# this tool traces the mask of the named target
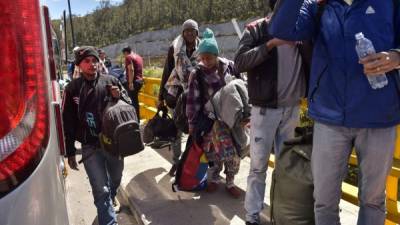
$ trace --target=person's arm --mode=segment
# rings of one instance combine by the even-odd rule
[[[270,58],[269,52],[274,48],[281,45],[286,44],[295,44],[291,42],[274,38],[265,43],[255,46],[255,44],[257,41],[257,36],[259,36],[256,31],[254,26],[248,26],[245,30],[244,34],[239,43],[239,47],[236,53],[234,61],[235,65],[236,72],[240,73],[242,72],[246,72],[254,68]]]
[[[162,102],[164,100],[163,97],[164,91],[166,91],[164,87],[169,78],[171,73],[175,66],[174,58],[173,53],[174,53],[174,49],[172,45],[169,49],[167,57],[165,63],[162,76],[161,82],[159,90],[159,97],[158,95],[159,102]]]
[[[193,134],[194,129],[196,124],[197,115],[201,108],[201,103],[199,86],[198,82],[196,78],[196,70],[194,70],[191,74],[189,78],[188,85],[188,90],[186,102],[186,113],[188,120],[189,130],[189,134]]]
[[[77,103],[75,102],[74,101],[71,91],[70,85],[68,85],[65,90],[63,95],[62,112],[64,128],[64,132],[66,145],[66,155],[69,156],[74,156],[76,152],[76,149],[74,145],[76,129],[78,121],[77,110]],[[77,101],[78,101],[78,99],[74,100]]]
[[[281,39],[291,41],[296,41],[311,40],[316,32],[317,20],[317,5],[316,0],[280,0],[275,7],[274,13],[271,19],[270,30],[270,34],[275,37]]]
[[[128,84],[129,90],[134,90],[134,84],[133,86],[134,78],[134,69],[133,60],[130,60],[130,62],[127,67],[128,80]]]
[[[75,143],[76,137],[75,137],[79,121],[77,113],[77,106],[78,104],[74,101],[79,101],[79,99],[74,100],[71,89],[71,83],[64,89],[62,108],[62,115],[64,128],[64,132],[66,149],[66,155],[68,158],[68,163],[71,169],[77,170],[76,153]]]
[[[265,43],[257,46],[253,45],[256,41],[254,27],[247,27],[244,32],[243,36],[239,42],[239,46],[234,59],[236,69],[240,72],[246,72],[261,64],[263,62],[269,57],[268,50]]]

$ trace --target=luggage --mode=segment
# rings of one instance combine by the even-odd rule
[[[125,102],[121,100],[112,100],[108,102],[102,117],[102,130],[100,134],[100,142],[103,148],[107,151],[114,155],[124,157],[135,154],[143,150],[144,148],[141,138],[140,130],[138,121],[134,107]]]
[[[296,131],[300,131],[301,135],[295,139],[286,141],[279,157],[276,158],[276,166],[273,172],[271,190],[271,220],[273,225],[311,225],[315,224],[314,217],[314,204],[313,191],[314,189],[311,168],[312,140],[312,132],[309,128],[301,129],[296,127]]]
[[[172,189],[174,192],[179,191],[197,191],[205,189],[207,185],[207,176],[208,162],[205,154],[199,145],[198,146],[191,136],[189,136],[186,146],[185,150],[178,164],[176,173],[175,177],[175,181],[172,185]]]
[[[148,121],[144,128],[144,142],[149,145],[153,148],[161,148],[166,145],[170,143],[175,141],[177,136],[177,129],[172,118],[168,114],[168,110],[165,106],[157,110],[157,112],[153,118]]]

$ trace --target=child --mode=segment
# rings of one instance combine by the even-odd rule
[[[206,154],[211,166],[208,171],[208,182],[207,191],[212,192],[216,191],[218,187],[219,174],[222,169],[222,165],[225,165],[226,181],[226,190],[233,198],[240,198],[240,189],[234,185],[234,177],[238,172],[240,164],[240,158],[235,150],[232,140],[228,145],[214,144],[212,140],[222,140],[214,135],[221,135],[220,128],[224,126],[223,122],[214,120],[205,130],[203,120],[210,120],[209,115],[213,110],[207,109],[206,104],[216,92],[226,85],[226,81],[231,79],[235,74],[233,62],[224,58],[218,57],[219,51],[213,32],[207,28],[203,34],[203,39],[200,43],[198,48],[199,62],[198,66],[192,72],[189,78],[186,111],[188,117],[189,127],[189,134],[196,139],[197,143],[201,138],[200,145]]]

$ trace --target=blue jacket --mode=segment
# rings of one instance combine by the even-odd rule
[[[400,122],[400,94],[397,85],[395,71],[387,74],[389,82],[387,86],[381,89],[373,90],[370,86],[366,76],[363,72],[363,66],[358,63],[358,58],[355,49],[356,43],[355,34],[362,31],[366,38],[370,39],[373,43],[377,52],[385,51],[398,48],[400,44],[400,8],[394,9],[393,1],[387,0],[354,0],[351,6],[347,5],[343,0],[328,0],[319,23],[317,21],[317,4],[315,0],[282,0],[277,7],[276,12],[272,19],[270,30],[272,36],[287,40],[314,40],[314,46],[313,59],[309,89],[309,116],[319,122],[353,128],[380,128],[394,126]]]

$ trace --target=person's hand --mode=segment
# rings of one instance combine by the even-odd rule
[[[134,86],[133,82],[128,84],[130,85],[128,86],[130,91],[133,91],[134,90]]]
[[[364,73],[369,76],[380,75],[391,71],[397,68],[400,64],[400,53],[394,52],[395,51],[390,51],[388,52],[382,52],[374,54],[369,55],[360,60],[360,65],[361,63],[364,67]]]
[[[270,50],[274,48],[275,47],[281,46],[282,45],[286,45],[284,44],[294,46],[296,45],[296,42],[283,40],[282,39],[274,38],[270,40],[266,43],[266,46],[269,51]]]
[[[111,90],[111,96],[116,99],[119,99],[120,97],[120,90],[118,86],[112,86],[110,92]]]
[[[71,169],[75,170],[79,170],[78,167],[77,161],[76,160],[76,156],[69,156],[68,159],[68,164]]]

